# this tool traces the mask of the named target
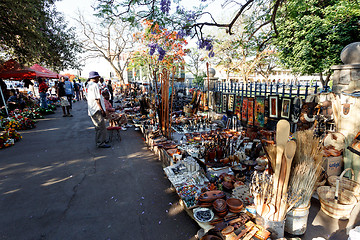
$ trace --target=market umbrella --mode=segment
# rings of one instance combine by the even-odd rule
[[[32,69],[38,72],[45,73],[45,74],[49,74],[49,77],[48,78],[56,79],[59,78],[59,74],[56,73],[51,71],[48,69],[38,64],[35,64],[29,68]]]
[[[39,72],[33,69],[23,66],[19,63],[12,59],[7,61],[0,66],[0,78],[7,79],[17,80],[28,79],[33,79],[37,77],[52,78],[52,77],[53,76],[48,73],[43,72]]]

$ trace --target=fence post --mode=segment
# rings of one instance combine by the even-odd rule
[[[279,83],[278,82],[274,84],[276,84],[276,95],[278,95]]]
[[[308,93],[309,83],[307,83],[305,87],[306,88],[305,91],[305,100],[307,97]]]
[[[286,85],[287,84],[283,83],[282,90],[282,97],[284,97],[285,93],[285,89]]]
[[[249,98],[250,97],[252,97],[253,91],[253,84],[251,81],[249,84],[250,88]]]
[[[291,98],[292,96],[292,91],[293,85],[291,81],[289,88],[290,87],[289,97]]]
[[[265,89],[264,90],[264,94],[266,98],[267,95],[267,83],[265,81],[264,85]]]
[[[241,86],[241,96],[243,99],[244,93],[244,84],[242,81]]]
[[[314,88],[315,86],[314,93],[315,95],[317,92],[318,84],[317,86],[317,81],[315,81],[315,84]],[[325,86],[323,90],[323,91],[327,92],[327,90]]]
[[[254,96],[256,96],[257,90],[257,82],[255,82],[254,85]]]
[[[273,82],[270,82],[270,95],[272,95],[273,91]]]
[[[301,85],[302,84],[298,83],[297,88],[297,96],[300,97],[300,91]]]

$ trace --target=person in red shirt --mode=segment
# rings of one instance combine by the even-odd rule
[[[38,79],[39,87],[40,103],[40,107],[46,109],[47,109],[48,105],[47,107],[47,95],[46,93],[49,87],[48,86],[43,79],[39,78]]]

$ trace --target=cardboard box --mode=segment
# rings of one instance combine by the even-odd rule
[[[341,174],[343,166],[343,157],[341,154],[340,156],[334,157],[324,157],[324,168],[328,176],[338,176]]]

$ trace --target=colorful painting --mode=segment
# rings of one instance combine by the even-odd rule
[[[248,98],[247,112],[248,114],[248,124],[249,126],[253,126],[254,124],[254,98]]]
[[[282,102],[281,115],[280,113],[281,118],[289,119],[290,117],[291,100],[291,98],[284,98],[286,97],[282,98]]]
[[[272,95],[274,96],[269,96],[269,117],[272,118],[278,118],[278,101],[279,99],[277,95]]]
[[[255,126],[262,127],[264,127],[265,123],[265,97],[256,97],[255,100],[254,114],[255,122],[254,121]]]
[[[247,121],[247,112],[246,110],[248,106],[248,98],[246,97],[244,97],[242,103],[242,110],[241,117],[241,121],[246,123]]]
[[[237,95],[239,96],[236,96],[235,105],[235,109],[234,114],[239,118],[237,119],[241,119],[241,96]]]

